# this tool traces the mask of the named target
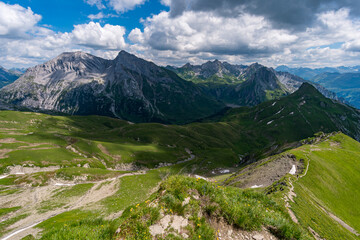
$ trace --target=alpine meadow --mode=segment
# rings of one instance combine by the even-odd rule
[[[359,1],[321,0],[286,1],[276,0],[138,0],[134,1],[118,0],[38,1],[0,0],[0,240],[186,240],[312,240],[360,240],[360,112],[359,108],[360,6]]]

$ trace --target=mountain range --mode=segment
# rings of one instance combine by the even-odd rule
[[[29,69],[16,81],[0,90],[0,100],[4,107],[32,111],[0,111],[0,203],[0,237],[22,239],[152,239],[301,239],[358,239],[360,228],[358,220],[359,172],[360,111],[338,100],[323,96],[331,93],[320,85],[285,72],[279,72],[256,63],[249,66],[235,65],[214,61],[198,66],[186,65],[181,69],[159,66],[123,51],[114,59],[108,60],[81,52],[64,53],[52,60]]]
[[[223,63],[217,60],[196,66],[187,64],[181,68],[168,67],[166,68],[160,67],[151,62],[146,61],[122,50],[114,60],[108,60],[82,52],[64,53],[47,62],[28,69],[20,78],[13,83],[4,87],[0,91],[1,105],[10,105],[17,109],[26,108],[37,111],[54,112],[75,115],[99,115],[115,117],[135,122],[185,123],[208,117],[221,111],[226,105],[231,107],[246,106],[254,106],[265,101],[279,98],[288,95],[296,90],[306,81],[296,76],[279,72],[256,63],[248,66]],[[313,84],[326,96],[337,100],[337,96],[318,85]],[[12,109],[8,107],[4,109]]]
[[[122,50],[114,60],[107,60],[82,52],[64,53],[52,60],[29,69],[16,81],[0,90],[0,97],[3,102],[33,109],[61,112],[67,114],[88,115],[95,114],[121,118],[136,122],[143,122],[154,121],[168,123],[181,123],[188,122],[214,114],[223,108],[223,104],[210,96],[201,88],[190,82],[184,81],[174,73],[126,52]]]
[[[249,66],[241,65],[233,65],[225,62],[216,61],[209,61],[201,65],[192,65],[188,63],[181,67],[166,66],[168,69],[175,72],[184,79],[195,83],[207,90],[211,95],[227,104],[229,106],[254,106],[262,102],[282,97],[294,92],[305,82],[310,82],[292,74],[278,71],[256,63]],[[337,96],[320,85],[316,83],[312,83],[319,91],[327,97],[338,100]]]
[[[9,70],[6,69],[0,66],[0,88],[1,88],[13,82],[17,79],[22,75],[22,72],[19,71],[15,69]]]
[[[349,103],[359,109],[360,109],[360,73],[322,73],[312,78],[311,81],[320,84],[329,90],[337,94],[338,97],[345,99]]]
[[[324,87],[330,91],[335,93],[339,98],[343,99],[350,104],[360,109],[360,72],[360,66],[348,67],[343,67],[329,68],[331,67],[313,69],[307,68],[291,68],[284,66],[280,66],[276,68],[277,71],[286,72],[297,75],[314,83],[319,84]]]
[[[287,72],[298,76],[307,80],[310,80],[316,76],[323,73],[356,73],[360,72],[360,64],[359,66],[347,67],[343,66],[337,67],[333,67],[313,68],[307,68],[301,67],[295,68],[291,68],[287,66],[283,65],[282,65],[275,68],[276,71]]]

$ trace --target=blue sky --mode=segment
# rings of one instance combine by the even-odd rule
[[[16,67],[27,67],[42,63],[55,57],[65,51],[83,51],[108,59],[115,58],[119,51],[124,50],[161,65],[181,65],[187,63],[199,64],[209,60],[217,59],[238,64],[247,64],[258,62],[271,67],[286,65],[293,67],[351,66],[360,64],[360,0],[269,0],[265,1],[261,0],[0,0],[0,65],[7,68]]]
[[[147,1],[144,4],[140,5],[131,11],[121,12],[117,12],[111,8],[98,9],[95,5],[91,6],[82,0],[10,0],[6,1],[3,1],[9,4],[18,4],[26,8],[31,7],[32,11],[42,16],[42,20],[38,23],[50,26],[55,31],[68,32],[72,31],[74,25],[90,22],[88,16],[92,14],[95,15],[101,12],[105,15],[109,14],[113,15],[113,17],[101,19],[101,23],[106,23],[114,25],[120,25],[125,27],[130,30],[136,28],[141,28],[144,26],[139,22],[142,19],[169,9],[169,7],[162,5],[159,0]]]

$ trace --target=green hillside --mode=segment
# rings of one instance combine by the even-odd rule
[[[320,131],[326,132],[341,131],[355,138],[359,138],[359,123],[360,115],[357,110],[325,98],[310,85],[306,84],[297,92],[282,99],[264,103],[252,108],[245,108],[233,109],[223,115],[215,116],[202,122],[185,125],[167,125],[151,123],[147,124],[132,124],[125,121],[105,117],[93,116],[83,117],[51,116],[43,114],[6,111],[0,112],[0,125],[2,160],[0,167],[0,171],[4,172],[7,166],[26,163],[41,167],[48,166],[77,167],[87,165],[92,168],[126,170],[138,169],[142,167],[152,168],[167,163],[173,164],[189,159],[191,154],[196,155],[189,160],[193,172],[208,173],[217,168],[230,168],[265,157],[271,154],[280,152],[292,146],[296,146],[297,142]],[[199,169],[195,165],[202,165]]]
[[[132,205],[156,198],[162,198],[162,192],[157,192],[160,182],[173,175],[181,174],[200,175],[208,177],[216,176],[219,181],[228,177],[218,175],[235,172],[253,162],[301,145],[301,140],[312,136],[318,131],[331,132],[341,130],[355,138],[359,136],[359,114],[357,110],[325,98],[310,85],[305,84],[299,91],[282,99],[263,103],[255,107],[234,109],[201,121],[185,125],[167,125],[151,123],[134,124],[121,120],[97,116],[78,117],[74,116],[54,116],[37,113],[6,111],[0,111],[0,199],[3,204],[0,213],[0,235],[4,236],[35,223],[42,222],[35,228],[29,228],[36,233],[44,228],[44,239],[57,239],[56,231],[68,234],[70,229],[81,236],[92,228],[94,233],[89,239],[111,239],[120,225],[132,214],[122,216],[122,211],[130,211]],[[256,195],[261,189],[248,192],[226,187],[226,198],[222,200],[217,191],[211,192],[216,185],[203,185],[195,186],[209,188],[209,192],[202,196],[206,199],[218,196],[215,200],[219,205],[215,217],[221,216],[229,221],[225,226],[231,228],[235,223],[248,235],[265,228],[261,234],[272,234],[276,236],[288,236],[284,239],[306,239],[308,234],[307,223],[318,233],[326,235],[327,227],[320,224],[316,226],[306,217],[317,211],[310,209],[308,214],[302,216],[295,204],[309,204],[296,199],[293,205],[294,211],[306,228],[298,227],[291,223],[283,205],[282,198],[277,193],[269,197],[265,196],[268,191]],[[310,191],[319,196],[317,202],[358,230],[355,214],[339,212],[356,203],[352,200],[339,206],[338,210],[333,210],[338,204],[328,194],[319,192],[306,183],[303,188],[297,188],[307,176],[294,183],[298,195],[304,195],[303,201],[312,201]],[[254,208],[237,210],[248,212],[240,220],[237,215],[229,217],[229,210],[224,205],[243,203],[242,201],[255,203]],[[270,206],[280,218],[274,219],[263,215],[255,225],[246,221],[260,215],[272,200],[276,202]],[[171,211],[181,210],[177,202],[185,197],[176,193],[181,190],[175,190],[176,195],[167,197],[166,204],[175,204]],[[193,236],[198,233],[197,224],[205,224],[201,231],[210,235],[214,233],[201,218],[187,234]],[[357,178],[336,169],[339,165],[329,166],[332,170],[341,177],[352,177],[347,183],[356,185]],[[357,142],[351,140],[351,149],[345,143],[344,150],[356,152]],[[227,201],[238,194],[247,198],[237,202]],[[349,236],[348,232],[340,228],[335,232],[341,236]],[[204,208],[202,200],[194,205],[200,204],[202,212],[211,211],[212,207]],[[331,219],[322,215],[319,221],[325,219],[330,225],[334,224]],[[345,188],[338,194],[344,194],[343,200],[347,201]],[[151,209],[143,208],[145,212],[153,213]],[[191,184],[193,180],[180,180]],[[28,229],[19,234],[29,234]],[[301,193],[307,186],[309,191]],[[301,154],[297,150],[292,155]],[[156,223],[155,217],[150,224]],[[299,148],[306,150],[306,145]]]
[[[358,184],[360,180],[360,143],[341,133],[327,135],[322,133],[314,137],[304,140],[302,146],[262,160],[241,169],[232,175],[221,178],[224,185],[245,188],[257,186],[260,192],[265,192],[274,199],[287,199],[289,209],[294,213],[293,221],[299,222],[304,228],[309,230],[322,239],[359,239],[359,224],[360,208],[358,202],[360,195]],[[292,166],[296,166],[296,172],[293,176],[288,173]]]
[[[298,159],[305,159],[309,164],[307,175],[294,182],[294,190],[297,195],[294,199],[295,201],[292,205],[293,210],[303,225],[311,227],[323,237],[327,239],[359,239],[352,234],[329,216],[326,212],[327,211],[335,215],[360,234],[360,223],[359,219],[360,213],[360,204],[359,206],[360,190],[358,187],[360,180],[360,143],[343,134],[338,134],[321,143],[313,145],[306,145],[291,151]]]

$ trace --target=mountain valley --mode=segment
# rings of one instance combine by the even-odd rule
[[[81,52],[65,53],[50,61],[29,69],[16,81],[0,90],[0,97],[5,110],[0,111],[0,200],[2,204],[0,211],[0,238],[5,239],[215,239],[359,239],[356,200],[360,195],[356,187],[360,174],[358,163],[360,132],[360,111],[342,102],[332,93],[321,86],[285,72],[279,72],[256,63],[249,66],[235,65],[215,61],[199,66],[186,65],[178,69],[169,67],[163,68],[123,51],[112,61]]]

